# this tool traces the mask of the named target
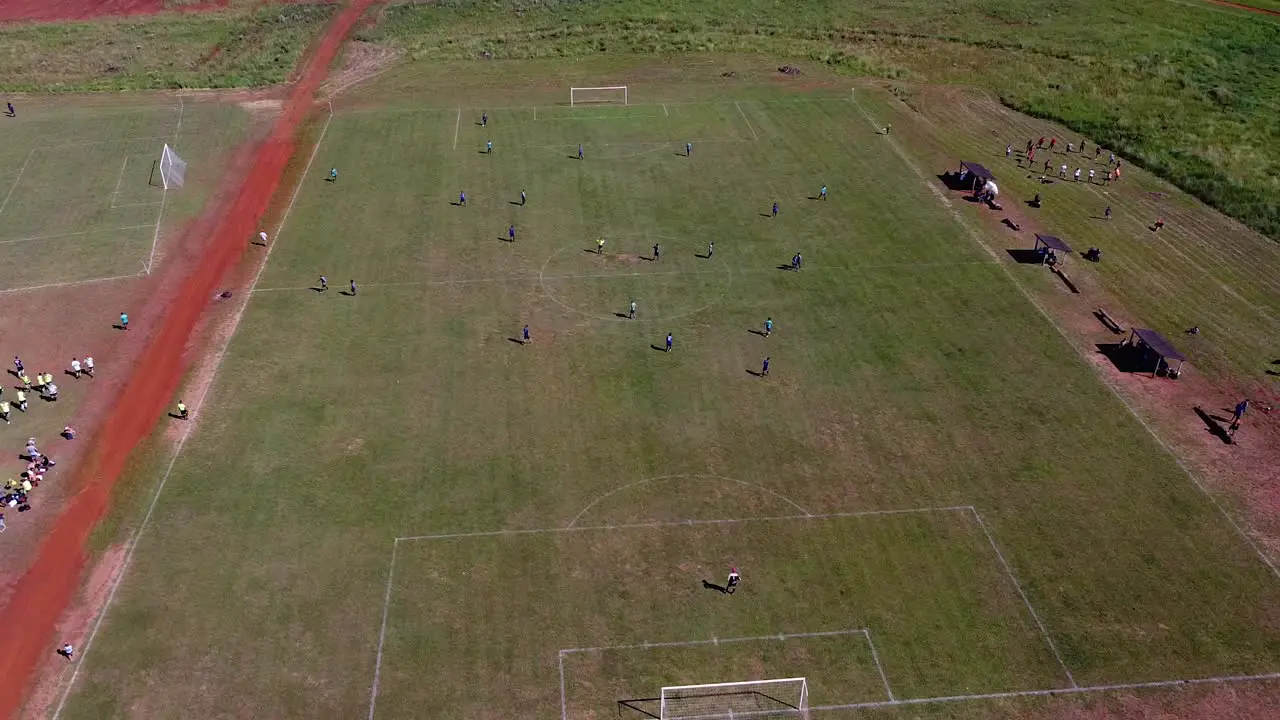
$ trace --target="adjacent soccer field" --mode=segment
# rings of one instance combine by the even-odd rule
[[[748,98],[711,85],[680,88],[680,103],[632,92],[632,107],[341,108],[324,127],[321,145],[219,372],[73,691],[62,717],[642,718],[664,685],[807,676],[811,703],[833,718],[935,698],[1280,672],[1279,584],[1270,570],[955,220],[846,94],[753,91]],[[710,588],[735,564],[744,584],[732,597]],[[942,705],[962,717],[974,704]]]

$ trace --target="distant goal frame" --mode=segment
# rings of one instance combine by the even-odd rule
[[[583,105],[618,104],[617,99],[612,98],[578,100],[577,93],[604,92],[608,91],[621,92],[621,105],[629,106],[629,88],[625,85],[617,86],[585,87],[570,87],[570,107]]]
[[[791,677],[662,687],[660,697],[659,720],[770,720],[776,718],[809,718],[809,695],[806,677]],[[777,706],[766,708],[747,708],[735,709],[730,697],[745,697],[765,698]],[[708,706],[704,707],[682,708],[681,699],[707,698],[714,704],[716,698],[723,698],[724,707]],[[798,686],[798,698],[792,691],[792,697],[782,698],[783,693],[766,694],[761,688]]]

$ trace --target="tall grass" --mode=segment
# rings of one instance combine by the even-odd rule
[[[335,5],[292,5],[196,14],[181,13],[86,22],[53,23],[0,27],[0,91],[85,91],[264,86],[284,81],[313,37],[333,13]]]
[[[394,5],[366,38],[404,47],[416,59],[533,58],[618,53],[754,52],[819,63],[841,73],[976,84],[995,90],[1005,103],[1021,111],[1060,122],[1165,177],[1210,204],[1274,238],[1280,237],[1280,22],[1264,16],[1197,3],[1115,3],[1108,0],[819,0],[804,3],[746,0],[443,0],[427,5]]]

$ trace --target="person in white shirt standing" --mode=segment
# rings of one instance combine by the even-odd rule
[[[83,362],[83,370],[88,377],[92,378],[94,373],[94,361],[92,356],[86,356]]]
[[[77,359],[73,358],[70,365],[70,369],[72,374],[74,378],[79,379],[81,374],[82,370],[81,362]]]

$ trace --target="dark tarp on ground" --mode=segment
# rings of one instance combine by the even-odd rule
[[[1042,245],[1049,249],[1064,252],[1070,254],[1073,252],[1072,248],[1059,238],[1052,236],[1038,234],[1035,234],[1037,248]]]

